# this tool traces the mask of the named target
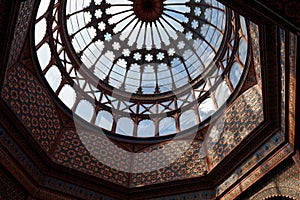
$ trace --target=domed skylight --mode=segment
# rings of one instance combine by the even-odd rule
[[[173,134],[197,125],[209,117],[225,103],[229,96],[233,93],[248,65],[248,38],[246,21],[241,17],[215,0],[90,0],[75,1],[67,0],[46,0],[41,2],[36,18],[35,33],[35,42],[38,62],[48,83],[60,100],[73,112],[92,124],[118,134],[139,137],[152,137]]]

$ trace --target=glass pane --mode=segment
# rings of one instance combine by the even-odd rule
[[[134,122],[129,118],[122,118],[118,120],[117,124],[116,133],[120,133],[118,134],[129,136],[133,136]]]
[[[65,85],[62,89],[59,94],[59,97],[65,105],[71,109],[73,106],[76,99],[76,94],[74,89],[69,85]]]
[[[165,118],[160,121],[159,126],[159,134],[160,136],[167,135],[171,134],[176,132],[176,128],[175,119],[171,117],[167,117],[169,118]]]
[[[140,122],[139,121],[137,135],[139,137],[154,137],[155,135],[155,125],[153,121],[149,120],[144,120]]]
[[[199,105],[199,109],[198,109],[201,121],[203,121],[209,117],[216,111],[216,107],[212,99],[210,98],[209,98],[205,100]]]
[[[219,108],[220,107],[226,102],[226,101],[230,95],[231,93],[225,81],[223,81],[218,87],[216,90],[215,95],[216,100]]]
[[[96,125],[107,130],[111,130],[113,123],[113,117],[109,112],[105,111],[100,111],[97,116],[95,123],[95,125]]]
[[[91,121],[89,120],[91,120],[94,113],[94,109],[91,103],[85,100],[81,100],[78,105],[76,109],[75,113],[81,117],[82,118],[89,122]]]
[[[61,74],[59,70],[56,66],[52,66],[46,74],[45,77],[47,80],[50,86],[53,90],[54,91],[56,91],[58,88],[62,80]]]
[[[185,112],[180,116],[180,126],[181,130],[185,130],[194,126],[197,124],[196,115],[194,110],[189,110]]]
[[[236,62],[235,62],[232,67],[230,73],[230,79],[233,86],[234,86],[235,88],[238,83],[238,81],[239,81],[242,74],[242,70],[240,65]]]

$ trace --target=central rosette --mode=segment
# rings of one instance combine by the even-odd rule
[[[163,11],[163,0],[134,0],[134,4],[133,5],[136,16],[141,20],[145,22],[153,22],[158,19],[162,15]]]

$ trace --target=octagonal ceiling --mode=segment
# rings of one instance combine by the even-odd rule
[[[215,1],[121,1],[117,4],[113,1],[83,1],[79,4],[65,0],[61,1],[36,1],[33,11],[26,13],[33,13],[32,27],[30,41],[25,48],[32,49],[34,68],[26,61],[12,65],[8,69],[1,96],[40,146],[54,162],[69,169],[98,178],[126,188],[136,189],[171,182],[190,180],[204,180],[211,183],[206,177],[215,177],[221,172],[227,173],[228,169],[219,169],[236,153],[235,149],[245,148],[241,143],[247,141],[265,119],[263,108],[262,86],[258,26]],[[281,144],[283,136],[278,134],[268,140],[272,143]],[[223,192],[228,187],[225,183],[218,188],[218,192]],[[275,144],[267,152],[275,149]],[[28,56],[23,52],[22,58]]]

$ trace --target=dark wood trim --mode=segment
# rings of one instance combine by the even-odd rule
[[[14,32],[17,20],[19,10],[21,1],[19,0],[13,1],[9,0],[5,0],[6,3],[8,7],[2,9],[6,10],[6,12],[5,12],[2,20],[8,22],[4,24],[3,23],[3,28],[1,25],[0,28],[4,31],[1,31],[1,34],[5,34],[4,35],[3,39],[0,40],[0,75],[1,73],[0,80],[0,87],[1,89],[4,81],[4,75],[6,71],[7,67],[7,63],[9,59],[10,49],[10,47],[14,38]],[[9,13],[9,15],[6,14]]]
[[[296,53],[297,57],[296,60],[296,64],[295,68],[296,72],[295,80],[296,80],[295,102],[295,149],[299,151],[300,151],[300,122],[299,124],[300,118],[300,106],[299,102],[298,105],[296,102],[300,100],[300,79],[299,81],[300,73],[299,65],[300,63],[300,36],[297,36],[297,48]],[[297,79],[298,76],[298,81]]]
[[[300,35],[300,27],[296,25],[296,23],[290,20],[288,17],[284,16],[280,16],[280,15],[277,10],[271,9],[266,3],[261,0],[218,0],[221,2],[225,5],[235,10],[241,14],[241,15],[246,16],[252,21],[259,24],[261,23],[270,22],[290,31],[296,34]]]
[[[270,180],[270,176],[272,177],[275,175],[274,172],[276,169],[281,168],[286,164],[291,163],[292,161],[292,153],[288,153],[279,161],[277,162],[267,170],[264,173],[263,172],[261,177],[253,182],[251,185],[247,186],[247,188],[242,188],[244,189],[242,193],[238,194],[236,198],[233,198],[237,200],[242,200],[246,199],[245,196],[246,195],[254,188],[262,182],[264,182],[268,180]],[[283,148],[277,151],[277,153],[278,153],[285,150],[282,149],[287,148],[291,148],[290,144],[287,143]]]

